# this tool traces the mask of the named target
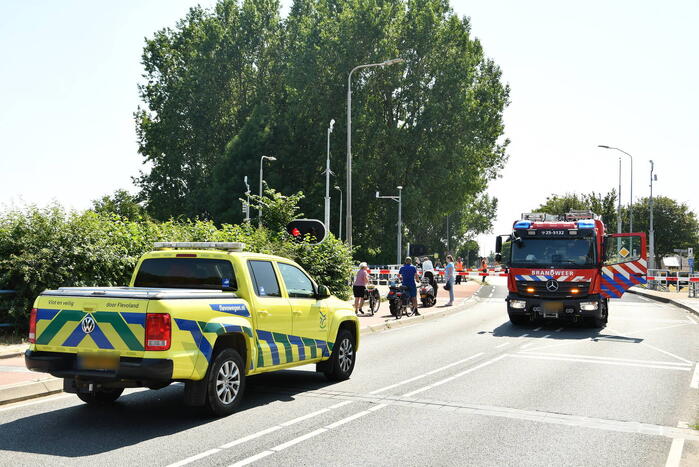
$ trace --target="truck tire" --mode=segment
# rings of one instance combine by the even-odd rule
[[[123,388],[99,388],[89,392],[78,392],[77,395],[81,400],[89,405],[99,406],[108,405],[116,401],[120,397],[124,390]]]
[[[245,378],[244,365],[241,355],[234,349],[226,348],[221,351],[212,359],[207,375],[206,406],[215,416],[227,416],[234,412],[239,405],[242,399],[245,387]]]
[[[341,381],[349,379],[355,365],[356,358],[355,345],[355,338],[347,329],[341,329],[338,333],[330,359],[325,362],[319,367],[329,381]]]
[[[525,315],[519,315],[509,314],[508,313],[510,322],[514,325],[519,326],[525,325],[529,323],[530,321],[529,317]]]
[[[600,308],[601,308],[599,316],[596,316],[590,319],[592,327],[599,329],[604,328],[608,321],[608,309],[607,302],[600,302]]]

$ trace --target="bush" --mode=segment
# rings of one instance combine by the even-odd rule
[[[148,219],[131,221],[111,213],[82,212],[68,211],[57,205],[46,208],[29,207],[0,214],[0,288],[17,290],[16,296],[0,309],[0,322],[13,322],[26,329],[28,314],[35,299],[43,290],[66,286],[127,286],[139,256],[151,250],[155,241],[237,241],[246,243],[248,251],[267,253],[288,257],[302,265],[319,283],[327,285],[333,294],[344,299],[349,297],[348,279],[351,275],[351,256],[347,246],[331,236],[322,244],[295,243],[286,233],[254,228],[248,225],[224,225],[217,227],[212,221],[190,220],[158,223]]]

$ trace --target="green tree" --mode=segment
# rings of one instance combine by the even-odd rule
[[[384,234],[398,221],[394,204],[375,201],[374,193],[404,186],[405,240],[442,252],[446,246],[446,215],[450,216],[450,248],[490,228],[497,203],[484,195],[489,181],[496,177],[506,160],[502,113],[510,98],[495,62],[486,57],[479,41],[471,36],[469,19],[456,16],[446,0],[295,0],[286,21],[279,21],[278,3],[267,0],[221,0],[212,11],[195,8],[173,29],[162,30],[147,42],[143,58],[146,82],[140,89],[145,106],[135,114],[141,153],[153,168],[137,180],[150,212],[160,220],[179,215],[210,218],[218,222],[237,222],[243,217],[230,201],[244,192],[242,177],[258,173],[260,155],[273,155],[278,158],[265,172],[265,179],[281,193],[305,192],[300,208],[310,217],[323,218],[325,131],[331,118],[338,122],[332,136],[334,183],[345,187],[345,152],[341,148],[345,138],[347,75],[354,66],[402,56],[405,64],[362,70],[353,76],[353,236],[358,256],[380,262],[392,260],[395,250],[393,237]]]
[[[546,201],[537,208],[533,209],[533,212],[542,212],[552,214],[564,214],[573,210],[590,210],[594,213],[600,215],[606,226],[609,233],[616,231],[617,213],[617,197],[616,192],[613,188],[608,194],[604,194],[594,192],[586,194],[569,193],[562,195],[554,195],[547,197]]]
[[[93,206],[92,210],[100,214],[107,214],[112,213],[129,220],[137,220],[147,218],[148,216],[145,210],[139,201],[138,197],[131,194],[127,191],[122,189],[117,189],[112,196],[106,195],[99,199],[93,201]]]
[[[263,226],[274,232],[286,232],[286,225],[293,220],[303,216],[298,204],[305,197],[301,191],[289,196],[286,196],[265,185],[264,193],[261,197],[256,194],[250,195],[251,222],[254,211],[261,209]]]

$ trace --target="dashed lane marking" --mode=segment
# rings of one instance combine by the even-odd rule
[[[698,362],[695,366],[692,378],[690,383],[690,387],[695,389],[699,389],[699,364]]]
[[[679,467],[680,465],[685,439],[683,438],[676,438],[672,441],[665,467]],[[683,422],[679,422],[677,427],[683,428],[687,428],[687,424]]]
[[[496,348],[501,348],[506,346],[510,344],[509,342],[505,342],[505,343],[497,345],[497,346],[494,347]]]
[[[673,364],[648,364],[627,362],[608,360],[600,360],[584,357],[559,357],[551,355],[533,355],[529,352],[525,353],[511,354],[512,357],[534,359],[546,360],[565,361],[583,363],[589,363],[611,365],[636,367],[662,369],[680,371],[690,371],[691,367],[681,366],[673,366],[677,364]]]

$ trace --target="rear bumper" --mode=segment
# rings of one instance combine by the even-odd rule
[[[85,381],[105,382],[122,381],[131,381],[147,383],[152,382],[168,382],[172,380],[173,364],[172,360],[166,359],[148,359],[128,357],[121,357],[118,368],[112,371],[102,370],[83,370],[77,368],[76,359],[76,354],[27,350],[25,354],[25,361],[27,368],[33,371],[48,373],[56,377],[70,379],[79,379]]]
[[[518,316],[528,316],[534,319],[539,318],[553,318],[572,319],[592,317],[599,317],[602,312],[604,299],[598,294],[594,294],[579,298],[572,299],[566,298],[551,298],[522,296],[515,293],[510,293],[506,299],[508,314]],[[582,304],[588,304],[596,302],[597,306],[595,309],[583,309]],[[521,307],[523,301],[525,307]]]

